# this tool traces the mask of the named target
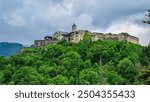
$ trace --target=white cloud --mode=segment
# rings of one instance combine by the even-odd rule
[[[85,29],[86,27],[86,29],[90,27],[91,27],[92,21],[92,20],[91,16],[83,13],[84,14],[81,14],[78,18],[77,16],[75,23],[76,21],[77,25],[79,25],[80,30],[81,29]]]

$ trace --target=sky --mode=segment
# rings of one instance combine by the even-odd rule
[[[140,41],[140,44],[144,45],[148,45],[150,41],[150,25],[142,23],[142,21],[148,18],[145,16],[147,9],[150,9],[150,0],[0,0],[0,42],[16,42],[21,43],[25,45],[29,45],[33,44],[35,40],[43,39],[47,35],[51,36],[55,32],[59,30],[64,31],[70,32],[72,24],[75,23],[78,29],[88,30],[92,32],[111,33],[117,33],[126,32],[134,36],[139,37]]]

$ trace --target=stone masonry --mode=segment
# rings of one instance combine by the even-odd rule
[[[74,23],[72,26],[72,31],[70,33],[66,32],[59,31],[54,33],[51,38],[51,36],[48,36],[44,37],[44,40],[36,40],[34,41],[34,45],[35,47],[39,47],[44,46],[49,44],[53,44],[60,40],[65,40],[69,42],[73,42],[76,43],[81,41],[82,40],[83,40],[85,34],[87,34],[91,35],[91,39],[92,41],[103,40],[114,40],[119,41],[130,42],[136,44],[140,43],[139,42],[139,38],[136,37],[128,34],[129,33],[110,34],[112,33],[105,34],[96,32],[91,32],[87,30],[77,30],[77,27]]]

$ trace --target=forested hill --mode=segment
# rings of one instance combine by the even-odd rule
[[[98,41],[92,42],[89,40],[84,40],[78,43],[69,43],[65,41],[61,41],[56,44],[47,46],[40,48],[27,48],[20,54],[14,55],[9,58],[0,57],[0,84],[43,84],[45,85],[50,84],[63,85],[61,84],[78,85],[100,85],[100,84],[104,85],[111,84],[109,85],[122,84],[124,85],[129,84],[150,84],[150,46],[145,47],[138,45],[126,42],[110,41]]]
[[[0,42],[0,56],[4,56],[8,57],[12,55],[13,54],[19,53],[21,49],[21,48],[24,46],[18,43],[12,43],[4,42]]]

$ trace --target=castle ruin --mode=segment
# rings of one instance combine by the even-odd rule
[[[129,33],[110,34],[112,33],[105,34],[96,32],[91,32],[87,30],[77,30],[77,27],[74,23],[72,26],[72,31],[70,33],[61,31],[55,32],[52,36],[48,36],[44,37],[44,40],[36,40],[34,41],[34,45],[35,47],[39,47],[51,44],[53,44],[61,40],[65,40],[69,42],[73,42],[76,43],[81,41],[82,40],[83,40],[85,34],[87,34],[91,36],[91,40],[93,41],[102,40],[114,40],[119,41],[130,42],[136,44],[140,43],[139,42],[139,38],[136,37],[128,34]]]

